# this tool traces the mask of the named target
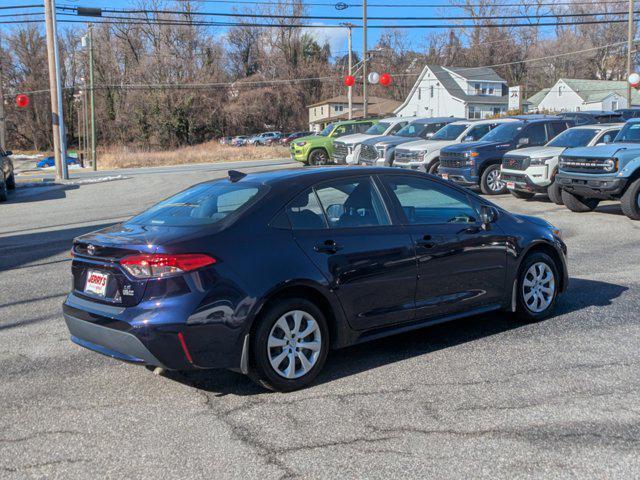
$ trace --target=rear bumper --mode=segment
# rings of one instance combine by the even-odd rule
[[[156,323],[132,322],[129,317],[137,312],[138,308],[123,308],[100,304],[82,299],[71,293],[63,305],[63,314],[73,342],[85,348],[122,361],[152,366],[157,366],[170,370],[191,370],[205,368],[217,368],[238,369],[241,365],[245,333],[244,323],[233,325],[213,321],[202,324],[196,317],[191,324],[185,316],[185,321],[178,323],[180,316],[175,310],[164,310],[160,307],[156,309],[141,311],[143,316],[153,318]]]
[[[620,197],[623,193],[628,182],[628,178],[623,178],[607,175],[570,174],[559,172],[556,177],[556,180],[561,187],[569,192],[579,196],[588,198],[615,199]]]

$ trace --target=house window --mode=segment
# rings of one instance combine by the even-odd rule
[[[418,88],[418,100],[421,100],[422,94],[421,96],[422,89],[420,88]]]
[[[481,90],[480,84],[478,83],[477,83],[474,85],[475,91],[476,94],[480,94]]]
[[[563,91],[563,87],[564,86],[560,85],[558,87],[558,95],[559,97],[562,96]]]
[[[616,101],[612,101],[611,105],[611,109],[613,110],[617,110],[619,108],[619,104],[617,100]]]
[[[434,85],[430,86],[430,98],[433,98],[434,96],[434,86],[432,86]]]
[[[493,107],[493,115],[496,116],[500,114],[501,112],[501,111],[500,107]]]
[[[480,108],[470,105],[468,108],[468,117],[471,119],[480,119],[481,117],[481,112]]]
[[[491,86],[488,90],[488,92],[490,95],[494,94],[494,88],[492,87]]]
[[[322,116],[323,112],[323,107],[320,107],[320,113]]]

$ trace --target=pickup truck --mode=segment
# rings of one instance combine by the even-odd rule
[[[335,139],[351,134],[363,132],[379,121],[368,119],[370,120],[345,121],[328,124],[318,135],[312,135],[300,138],[290,143],[291,159],[310,165],[324,165],[332,163],[331,157]]]
[[[442,178],[451,180],[463,186],[479,186],[483,194],[492,195],[507,193],[507,187],[500,177],[500,170],[503,157],[508,151],[533,146],[543,146],[551,139],[571,126],[573,122],[550,116],[516,116],[506,120],[510,120],[495,128],[485,135],[480,141],[453,145],[442,149],[440,155],[440,166],[438,172]]]
[[[565,206],[570,210],[576,212],[586,212],[594,210],[601,200],[620,200],[623,213],[632,220],[640,220],[640,119],[631,119],[626,122],[612,144],[599,146],[569,149],[560,156],[559,169],[556,180],[562,189],[562,198]]]
[[[500,177],[514,197],[525,199],[531,198],[537,193],[546,193],[550,200],[559,205],[563,205],[560,185],[556,181],[556,176],[558,169],[558,158],[566,149],[611,143],[624,125],[620,123],[614,124],[595,124],[569,128],[554,138],[544,146],[524,148],[507,152],[503,158]]]
[[[357,146],[364,141],[382,136],[393,135],[416,117],[389,117],[381,120],[362,133],[358,133],[341,137],[340,140],[334,141],[334,145],[332,157],[333,163],[340,164],[355,164],[354,155],[354,151]]]
[[[363,142],[360,146],[358,160],[360,164],[372,166],[392,166],[394,151],[399,145],[421,139],[426,139],[430,138],[439,130],[446,125],[461,119],[450,117],[432,117],[416,119],[399,130],[396,134],[381,137],[377,137]]]
[[[491,130],[505,121],[494,119],[492,120],[465,120],[453,122],[438,130],[431,138],[424,140],[418,140],[403,144],[396,149],[393,166],[401,168],[424,171],[436,175],[440,164],[439,158],[441,149],[448,146],[464,142],[471,142],[479,140]]]

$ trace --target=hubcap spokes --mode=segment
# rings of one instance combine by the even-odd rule
[[[537,262],[529,267],[525,274],[522,287],[524,302],[527,308],[534,313],[538,313],[542,312],[548,308],[553,300],[555,291],[555,278],[553,273],[549,266],[543,262]]]
[[[500,181],[500,172],[497,170],[492,170],[488,176],[487,181],[489,188],[493,191],[497,191],[501,190],[504,186],[504,182]]]
[[[316,363],[320,354],[322,337],[319,326],[315,319],[307,312],[296,310],[285,313],[277,320],[272,328],[268,338],[267,354],[272,367],[278,375],[290,379],[299,378],[309,372]]]

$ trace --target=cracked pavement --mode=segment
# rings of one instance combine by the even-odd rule
[[[68,251],[72,237],[122,219],[189,185],[225,173],[185,167],[144,175],[144,171],[118,182],[40,190],[0,205],[0,405],[0,478],[238,478],[247,479],[282,478],[636,478],[640,477],[640,329],[640,222],[633,223],[621,214],[618,204],[605,203],[595,212],[579,216],[542,198],[527,202],[503,195],[495,201],[515,212],[542,216],[563,229],[568,247],[572,281],[569,292],[559,300],[557,315],[541,323],[525,325],[514,322],[508,314],[491,313],[332,352],[316,386],[286,395],[266,392],[238,373],[223,371],[189,373],[169,372],[165,377],[82,349],[70,342],[59,308],[71,283]]]

